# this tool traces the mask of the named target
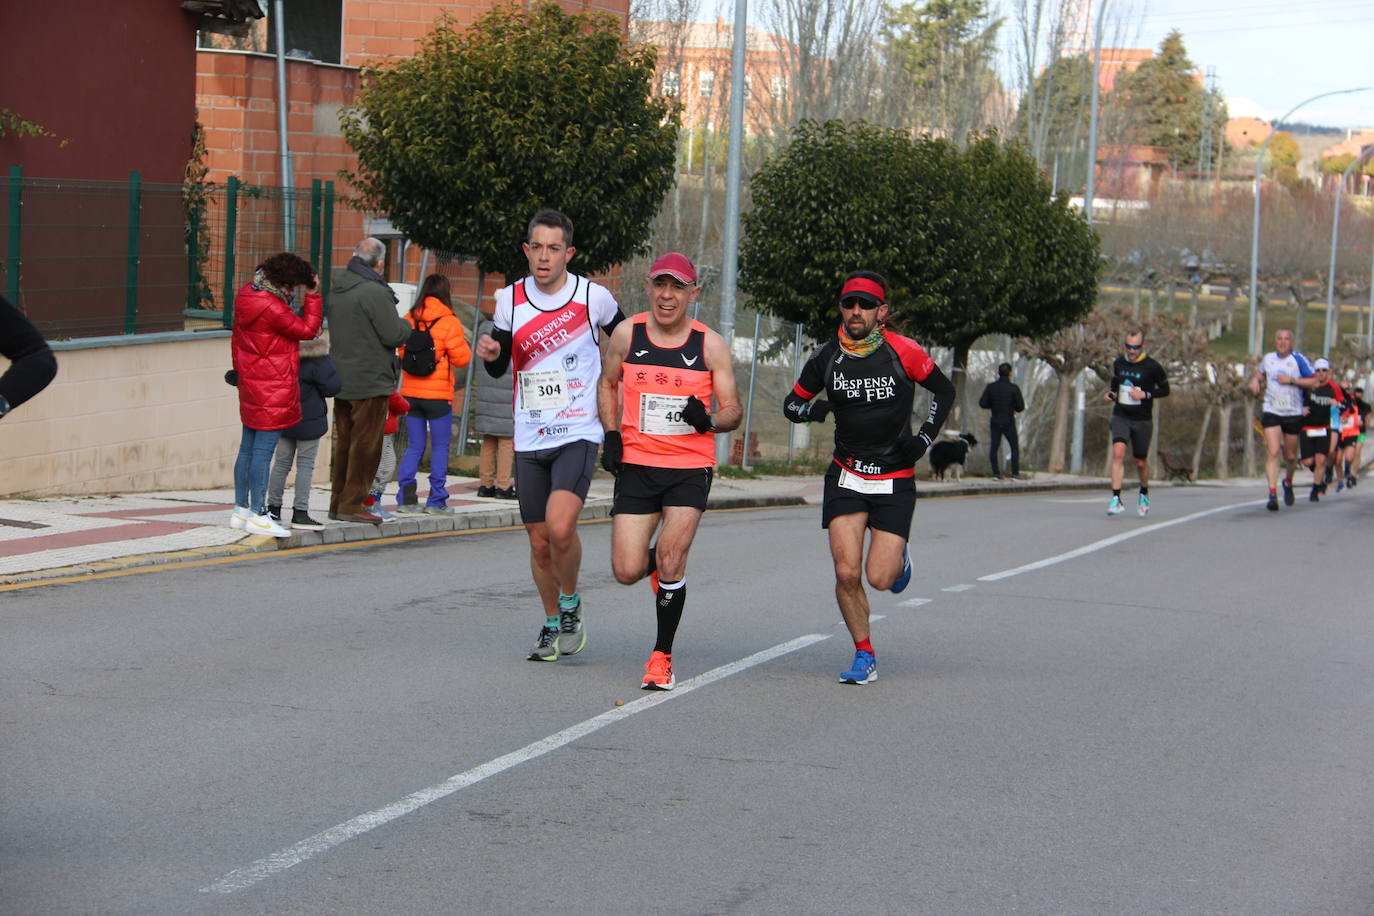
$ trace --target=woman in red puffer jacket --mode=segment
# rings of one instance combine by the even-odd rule
[[[243,427],[240,449],[235,465],[235,507],[230,520],[231,527],[285,538],[291,533],[268,517],[265,505],[271,459],[282,430],[295,425],[301,418],[299,384],[299,341],[315,337],[322,323],[322,301],[318,291],[318,277],[308,261],[285,251],[266,260],[256,271],[253,279],[236,293],[231,347]],[[297,316],[290,305],[296,286],[307,288],[303,315]]]

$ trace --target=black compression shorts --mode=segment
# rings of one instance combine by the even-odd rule
[[[828,528],[832,520],[839,516],[859,513],[868,514],[867,527],[895,534],[908,540],[916,499],[914,477],[892,478],[871,482],[862,480],[852,481],[851,486],[842,486],[842,480],[853,480],[845,477],[848,473],[832,462],[825,476],[822,519],[822,528]],[[857,491],[853,486],[866,487],[875,482],[881,487],[890,480],[892,493],[866,493]]]

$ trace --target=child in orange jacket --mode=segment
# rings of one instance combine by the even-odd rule
[[[406,317],[414,329],[427,330],[433,341],[434,358],[432,372],[422,375],[402,370],[400,391],[410,403],[410,412],[406,419],[407,445],[397,473],[398,492],[397,512],[408,513],[451,514],[446,487],[450,441],[452,437],[453,404],[458,372],[468,366],[472,355],[461,322],[453,313],[449,280],[437,272],[425,278],[416,296],[416,302]],[[417,474],[427,443],[430,451],[429,490],[425,505],[420,507],[417,497]]]

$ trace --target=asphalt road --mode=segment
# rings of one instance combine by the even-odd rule
[[[1158,486],[1151,518],[1106,518],[1101,494],[1050,494],[922,501],[912,542],[917,575],[905,594],[873,596],[880,680],[862,688],[835,683],[853,653],[835,608],[818,508],[709,513],[689,563],[689,598],[675,653],[679,690],[647,695],[636,688],[654,633],[648,586],[619,587],[608,573],[609,524],[584,525],[588,650],[550,666],[522,660],[539,626],[522,531],[493,532],[290,554],[0,593],[0,913],[482,913],[1361,914],[1374,912],[1374,627],[1365,590],[1374,487],[1270,515],[1250,492]]]

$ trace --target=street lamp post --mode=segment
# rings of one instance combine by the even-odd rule
[[[1087,222],[1091,224],[1093,219],[1093,201],[1095,189],[1095,175],[1097,155],[1100,96],[1099,83],[1102,43],[1103,21],[1107,0],[1101,0],[1095,25],[1094,51],[1090,106],[1089,149],[1083,207],[1083,213]]]
[[[1374,146],[1352,160],[1343,172],[1336,190],[1333,212],[1327,297],[1327,313],[1323,345],[1323,355],[1329,355],[1335,341],[1335,329],[1339,322],[1339,310],[1335,302],[1335,278],[1339,231],[1340,208],[1345,184],[1352,170],[1374,153]]]
[[[1261,195],[1261,170],[1265,152],[1276,131],[1271,129],[1260,149],[1256,159],[1253,182],[1253,205],[1248,322],[1248,354],[1258,355],[1259,344],[1257,332],[1257,293],[1260,229]],[[1368,86],[1351,89],[1325,92],[1302,101],[1274,122],[1275,126],[1284,122],[1302,107],[1314,101],[1331,96],[1368,91]]]
[[[736,316],[736,296],[740,227],[742,155],[742,141],[744,130],[744,109],[746,80],[747,0],[736,0],[732,40],[732,75],[727,150],[726,209],[724,222],[719,330],[727,345],[733,348]],[[716,449],[718,463],[727,464],[730,456],[729,436],[717,436]]]

